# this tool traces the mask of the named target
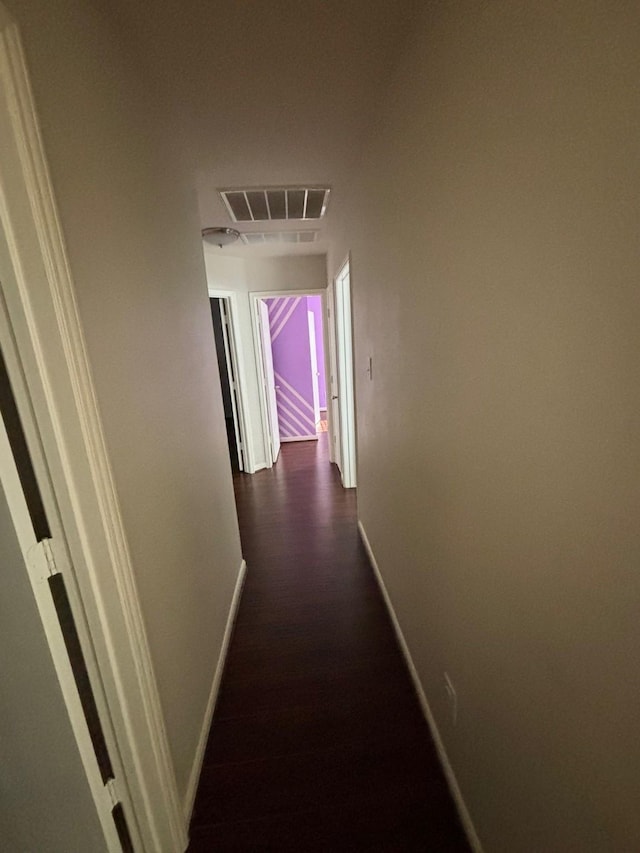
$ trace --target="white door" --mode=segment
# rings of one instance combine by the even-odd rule
[[[61,851],[94,851],[104,853],[121,849],[106,792],[101,793],[102,783],[76,693],[74,721],[70,719],[69,698],[74,691],[69,665],[63,661],[62,640],[46,576],[48,572],[42,543],[37,541],[3,422],[0,417],[0,562],[2,581],[0,600],[0,671],[2,675],[2,700],[0,704],[0,761],[2,780],[0,800],[0,845],[3,850],[54,853]],[[65,693],[60,682],[65,681]]]
[[[231,344],[231,332],[230,313],[227,298],[220,298],[219,301],[223,335],[225,357],[230,386],[232,410],[238,460],[238,466],[241,472],[247,470],[244,445],[242,438],[244,432],[241,428],[241,412],[239,402],[237,368]]]
[[[356,486],[356,439],[355,416],[355,395],[353,369],[353,353],[352,330],[350,272],[348,259],[335,279],[335,315],[338,377],[340,452],[342,481],[345,488],[352,488]]]
[[[259,309],[259,324],[265,387],[265,394],[268,416],[268,428],[271,448],[272,462],[276,463],[280,449],[280,438],[277,407],[275,378],[274,374],[270,327],[268,309],[264,301],[258,301]]]
[[[319,426],[320,420],[319,391],[319,377],[317,357],[315,326],[315,318],[313,312],[308,312],[309,341],[310,347],[310,354],[312,377],[312,390],[314,414],[314,420],[317,432]]]
[[[327,384],[327,405],[329,420],[330,448],[330,457],[342,474],[342,463],[340,433],[340,414],[338,380],[335,310],[334,289],[333,282],[327,287],[327,320],[329,367],[329,380]]]

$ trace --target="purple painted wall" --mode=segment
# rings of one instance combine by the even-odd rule
[[[326,387],[325,364],[322,313],[322,300],[320,295],[315,295],[307,297],[307,307],[314,315],[316,347],[317,360],[319,377],[318,376],[319,403],[320,409],[326,409],[327,405],[326,400]]]
[[[280,435],[283,440],[316,435],[316,428],[313,395],[307,297],[278,297],[265,300],[269,313]]]

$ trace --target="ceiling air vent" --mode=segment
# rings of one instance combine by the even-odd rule
[[[328,188],[314,187],[289,187],[287,188],[237,189],[220,190],[220,194],[233,221],[238,222],[254,222],[280,220],[319,220],[324,216],[330,191]]]
[[[260,245],[289,243],[293,244],[314,242],[318,239],[319,231],[309,230],[303,231],[269,232],[246,232],[241,235],[241,239],[248,245]]]

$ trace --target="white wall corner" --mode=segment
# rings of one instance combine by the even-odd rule
[[[410,674],[412,681],[429,728],[453,799],[464,830],[470,845],[474,853],[483,853],[483,849],[465,802],[436,723],[428,702],[425,692],[400,625],[362,521],[358,519],[358,529],[390,617],[401,650]]]
[[[188,784],[183,803],[183,809],[186,833],[188,832],[208,739],[230,642],[242,593],[247,567],[243,558],[238,572],[237,577],[218,660],[206,708],[201,731]]]

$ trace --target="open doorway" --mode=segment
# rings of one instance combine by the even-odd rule
[[[308,441],[326,441],[330,450],[332,426],[338,428],[339,422],[332,419],[329,405],[329,361],[327,345],[330,335],[327,325],[327,292],[323,291],[256,292],[251,294],[257,367],[261,394],[261,405],[265,445],[272,465],[278,460],[281,442]]]
[[[226,430],[231,466],[234,473],[248,470],[244,422],[240,387],[239,372],[232,318],[232,308],[230,296],[210,294],[210,304],[222,395]]]
[[[261,315],[264,319],[263,329],[269,333],[263,340],[264,349],[271,349],[271,361],[276,404],[277,426],[281,442],[317,440],[322,424],[326,424],[326,397],[324,340],[322,310],[322,301],[320,295],[271,297],[261,300]]]

